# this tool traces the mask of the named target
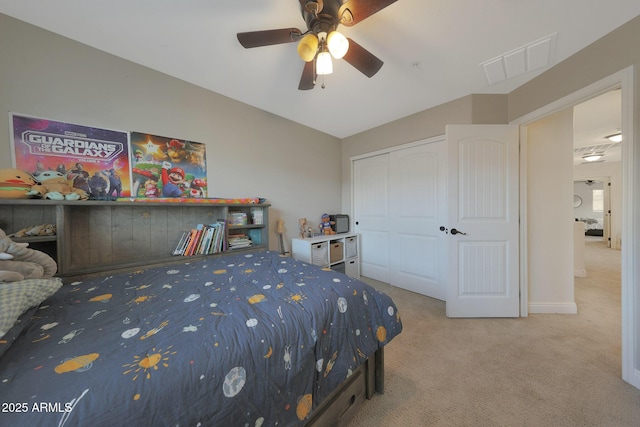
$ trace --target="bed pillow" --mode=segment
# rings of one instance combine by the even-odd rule
[[[54,294],[62,285],[61,279],[57,278],[47,278],[45,279],[28,279],[21,281],[6,283],[0,283],[0,338],[2,338],[13,326],[17,320],[24,312],[30,308],[38,305],[50,296]]]

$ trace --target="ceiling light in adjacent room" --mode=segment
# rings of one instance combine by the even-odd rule
[[[621,132],[617,132],[617,133],[612,134],[604,137],[607,139],[608,139],[613,142],[620,142],[622,141],[622,137]]]
[[[603,154],[601,153],[593,153],[586,155],[582,156],[583,160],[587,161],[588,162],[592,162],[600,160],[603,156]]]

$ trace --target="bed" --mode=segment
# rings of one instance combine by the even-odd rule
[[[585,224],[585,235],[590,236],[603,236],[604,229],[603,218],[579,218],[578,220]]]
[[[0,340],[0,399],[3,423],[7,425],[52,426],[102,426],[127,425],[180,426],[290,426],[333,423],[328,419],[340,416],[364,393],[370,396],[375,380],[380,391],[382,350],[403,328],[397,308],[389,297],[359,280],[268,251],[189,260],[185,263],[65,282],[61,288],[38,306],[28,309]]]

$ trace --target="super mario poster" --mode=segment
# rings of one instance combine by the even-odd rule
[[[132,179],[132,197],[153,198],[184,198],[188,197],[197,198],[207,198],[206,161],[205,144],[173,138],[159,136],[136,132],[130,132],[130,148]]]
[[[127,132],[104,129],[10,113],[10,131],[12,148],[13,164],[15,168],[31,173],[37,180],[66,178],[69,185],[75,189],[84,190],[92,200],[113,200],[117,197],[130,197],[130,176]]]

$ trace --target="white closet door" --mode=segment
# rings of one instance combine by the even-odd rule
[[[390,195],[391,228],[390,239],[390,284],[418,293],[442,300],[446,299],[445,277],[447,272],[447,236],[438,229],[446,221],[446,145],[444,140],[391,152],[391,165],[390,169],[392,188]]]
[[[361,275],[389,283],[389,232],[390,224],[388,195],[389,191],[389,154],[383,154],[361,159],[353,163],[354,210],[353,215],[354,231],[361,234]]]
[[[431,297],[445,300],[446,294],[447,236],[438,229],[446,219],[446,143],[443,139],[435,142],[421,144],[354,161],[354,217],[355,231],[362,235],[361,272],[363,276],[369,277]]]

